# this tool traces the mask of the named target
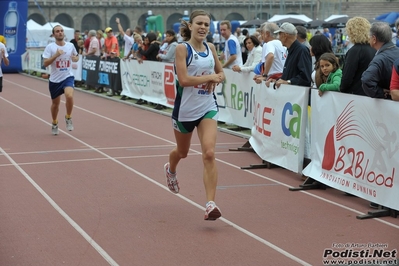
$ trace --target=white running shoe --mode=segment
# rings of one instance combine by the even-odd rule
[[[222,216],[220,209],[216,206],[215,202],[211,201],[209,201],[206,205],[206,209],[205,213],[204,220],[209,220],[213,221],[217,219]]]
[[[169,171],[169,163],[166,163],[164,166],[164,170],[165,176],[167,180],[167,184],[170,191],[176,194],[179,193],[179,187],[176,175],[176,172],[175,174],[171,174]]]
[[[58,135],[59,134],[58,125],[59,124],[52,124],[52,134],[54,135]]]
[[[68,118],[65,118],[66,125],[66,129],[69,131],[75,130],[74,129],[74,125],[73,127],[72,119],[70,118],[66,119]]]

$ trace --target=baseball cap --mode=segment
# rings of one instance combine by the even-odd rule
[[[292,35],[296,35],[297,33],[296,27],[292,24],[287,22],[285,22],[280,26],[279,30],[275,31],[274,33],[284,32],[285,33]]]
[[[105,33],[107,33],[113,30],[112,29],[111,27],[107,27],[105,30]]]

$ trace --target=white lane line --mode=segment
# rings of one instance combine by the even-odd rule
[[[14,166],[18,170],[36,189],[50,204],[77,232],[103,257],[109,264],[117,266],[118,264],[109,256],[107,252],[103,249],[73,220],[45,191],[25,172],[6,152],[0,147],[0,151]]]
[[[75,107],[96,116],[97,116],[126,127],[135,130],[144,134],[164,141],[170,144],[176,144],[173,142],[168,140],[154,135],[133,127],[103,116],[88,110],[80,107]],[[336,206],[353,212],[357,214],[363,214],[365,213],[352,208],[346,206],[318,196],[311,193],[307,191],[299,191],[300,193],[304,193],[307,195]],[[91,147],[103,155],[113,160],[117,163],[132,171],[141,176],[147,180],[159,186],[168,191],[170,191],[166,187],[139,172],[120,162],[109,156],[97,149],[93,147],[88,144],[84,144]],[[276,183],[291,189],[292,186],[249,170],[244,170],[254,175],[259,177]],[[386,221],[379,218],[373,218],[373,220],[377,221],[394,228],[399,229],[399,226]],[[12,103],[4,99],[6,101],[40,120],[49,125],[47,122],[31,113]],[[216,158],[217,161],[230,166],[241,170],[241,167]],[[11,82],[16,85],[31,91],[48,97],[47,94],[40,93],[27,87]],[[201,209],[204,210],[203,207],[188,199],[184,198],[187,201]],[[69,136],[74,139],[82,143],[85,143],[80,140],[65,132]],[[197,151],[190,149],[195,153],[201,154],[202,153]],[[179,193],[177,196],[182,197]],[[274,247],[267,245],[272,248]]]
[[[312,265],[308,263],[290,253],[266,240],[225,218],[221,218],[220,220],[233,227],[237,230],[256,240],[274,250],[296,262],[301,265],[308,266]],[[140,176],[150,182],[170,193],[169,189],[164,185],[152,179],[146,175],[119,161],[105,153],[87,143],[64,131],[63,129],[59,131],[63,133],[78,142],[96,151],[105,157],[109,159]],[[39,120],[46,124],[51,125],[48,122],[32,113],[13,103],[1,97],[5,101],[24,112]],[[177,194],[178,197],[203,211],[205,211],[204,207],[189,199],[179,194]],[[153,136],[164,141],[169,143],[173,143],[173,142],[151,134],[145,132],[145,131],[136,129],[139,131],[150,136]],[[13,161],[18,169],[23,170],[20,166]],[[195,153],[201,154],[198,151],[192,150]],[[105,119],[115,122],[114,120],[107,118]],[[230,165],[232,165],[221,160],[217,161],[223,162]],[[38,189],[39,187],[42,192],[40,187],[36,185],[35,188]],[[27,176],[26,172],[20,172],[22,173]],[[11,161],[12,157],[7,156]],[[82,230],[86,236],[88,234]],[[30,180],[35,184],[31,178],[29,177]],[[92,112],[88,112],[96,115],[98,115]],[[124,125],[123,123],[118,122],[119,124]],[[52,199],[45,194],[50,200]],[[57,205],[55,206],[61,210]],[[135,129],[131,127],[129,128]]]
[[[23,162],[17,163],[21,166],[22,165],[31,165],[44,164],[65,163],[76,162],[93,161],[106,160],[110,160],[107,158],[102,157],[98,157],[96,158],[76,159],[55,160],[53,161],[39,161]],[[123,159],[136,159],[145,158],[164,157],[168,157],[168,155],[166,154],[162,154],[160,155],[150,155],[142,156],[144,155],[138,156],[114,156],[113,158],[120,160]],[[202,154],[196,153],[188,153],[188,156],[198,156]],[[0,164],[0,167],[5,166],[11,166],[14,164]],[[215,154],[230,154],[230,152],[218,152]],[[8,153],[9,156],[13,155],[10,153]],[[0,156],[4,156],[2,155],[0,154]]]

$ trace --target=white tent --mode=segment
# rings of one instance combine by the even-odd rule
[[[268,22],[274,22],[279,21],[283,19],[289,18],[293,18],[301,20],[306,22],[307,23],[311,22],[313,20],[305,15],[298,15],[292,14],[288,14],[286,15],[275,15],[268,20]]]
[[[44,47],[48,44],[50,37],[52,33],[52,28],[57,25],[61,25],[63,27],[66,39],[66,41],[71,41],[74,37],[74,30],[75,29],[64,26],[61,24],[57,22],[49,22],[42,26],[31,19],[27,22],[27,31],[26,36],[27,40],[26,45],[29,48],[35,48]]]
[[[324,20],[327,22],[338,18],[347,17],[349,16],[347,15],[330,15],[329,17]]]

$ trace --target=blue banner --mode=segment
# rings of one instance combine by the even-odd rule
[[[0,0],[0,34],[4,36],[6,41],[6,47],[9,55],[9,59],[10,63],[9,66],[2,66],[2,71],[5,73],[10,73],[22,71],[21,56],[26,50],[26,28],[27,16],[28,0],[22,0],[10,1]]]

